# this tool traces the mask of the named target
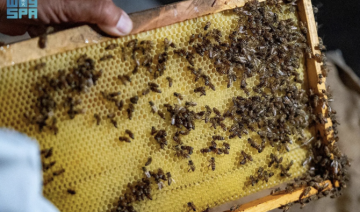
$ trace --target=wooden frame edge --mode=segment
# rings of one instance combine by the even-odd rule
[[[47,56],[106,41],[112,38],[100,34],[88,25],[82,26],[55,33],[48,36],[48,47],[45,49],[38,49],[38,38],[35,38],[17,43],[11,44],[0,48],[0,68],[38,59]],[[220,12],[225,10],[243,6],[248,0],[189,0],[144,11],[131,14],[130,15],[134,23],[134,28],[131,34],[135,34],[146,31],[166,26],[205,15]],[[304,187],[291,193],[275,195],[269,195],[242,205],[237,211],[255,212],[267,211],[298,200],[304,189]],[[315,20],[312,7],[311,0],[299,0],[298,5],[300,19],[305,22],[308,29],[307,38],[313,53],[321,53],[316,48],[319,42]],[[311,87],[315,93],[324,95],[327,98],[321,91],[326,89],[324,76],[322,85],[318,84],[319,76],[322,72],[320,63],[313,59],[307,59],[306,63],[310,89]],[[317,130],[319,130],[326,144],[330,141],[331,136],[325,134],[325,129],[332,125],[331,119],[327,118],[328,122],[324,125],[317,125]],[[325,115],[327,108],[318,108],[318,111]],[[313,195],[317,193],[316,189],[312,188],[309,195]],[[332,185],[330,181],[326,181],[330,186],[326,189],[331,189]],[[266,0],[258,0],[261,2]]]
[[[305,187],[296,190],[290,193],[283,193],[276,195],[269,195],[259,199],[246,203],[242,205],[237,209],[233,212],[263,212],[278,208],[282,206],[299,200],[301,196],[305,189]],[[301,199],[304,199],[318,193],[318,190],[313,187],[311,187],[311,189],[308,195],[304,195]],[[332,185],[330,181],[328,180],[320,184],[323,185],[327,183],[329,184],[324,191],[332,189]],[[224,212],[228,212],[230,211],[226,211]]]
[[[300,18],[305,24],[308,30],[307,36],[308,42],[313,54],[320,54],[321,56],[321,51],[316,48],[319,44],[319,40],[317,30],[317,28],[314,15],[311,0],[300,0],[298,4]],[[325,97],[323,98],[327,99],[326,93],[323,93],[324,89],[326,92],[326,78],[327,77],[323,76],[321,85],[318,83],[320,79],[318,74],[322,74],[322,70],[321,66],[324,64],[318,62],[312,58],[307,58],[306,64],[307,68],[308,78],[310,88],[314,91],[314,93]],[[324,143],[326,144],[331,143],[332,136],[330,133],[326,135],[326,129],[331,126],[332,126],[332,122],[330,118],[327,118],[327,123],[323,124],[317,124],[317,129],[320,133]],[[326,118],[327,107],[324,103],[324,107],[320,105],[316,108],[316,112],[321,114]]]

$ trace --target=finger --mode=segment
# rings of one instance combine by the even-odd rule
[[[97,24],[103,31],[111,35],[116,36],[121,36],[129,34],[133,28],[133,24],[131,20],[127,14],[123,10],[119,8],[110,0],[91,0],[89,1],[82,1],[80,5],[78,1],[71,2],[70,0],[70,4],[64,4],[62,9],[65,17],[66,17],[72,22],[85,22]]]

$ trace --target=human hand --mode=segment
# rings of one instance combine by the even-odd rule
[[[37,36],[44,33],[45,25],[56,25],[64,27],[72,26],[72,24],[87,23],[95,24],[106,33],[113,36],[123,36],[129,34],[133,28],[133,24],[130,18],[123,10],[119,8],[110,0],[38,0],[38,19],[28,19],[26,16],[21,19],[7,19],[6,9],[7,11],[7,0],[0,0],[0,33],[11,35],[21,35],[27,32],[32,36]]]

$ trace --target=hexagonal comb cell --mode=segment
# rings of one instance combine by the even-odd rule
[[[274,167],[268,168],[271,153],[283,157],[284,166],[292,161],[291,177],[295,177],[305,172],[307,168],[300,165],[307,154],[297,142],[299,135],[295,134],[290,136],[292,142],[289,152],[278,151],[267,144],[260,154],[248,141],[249,137],[259,144],[263,141],[256,131],[250,131],[239,138],[228,139],[230,134],[219,126],[213,130],[210,122],[206,123],[202,120],[195,120],[196,128],[187,135],[180,135],[183,145],[193,147],[192,161],[196,167],[194,171],[189,171],[188,159],[176,156],[177,143],[172,139],[179,129],[170,124],[172,119],[164,104],[181,104],[184,108],[185,102],[195,101],[197,105],[188,109],[197,113],[206,110],[205,105],[218,109],[222,114],[233,105],[232,98],[237,96],[249,98],[241,87],[241,77],[227,89],[227,78],[217,72],[214,63],[207,57],[194,53],[193,61],[195,70],[201,69],[211,80],[216,89],[215,92],[205,85],[206,95],[202,96],[193,90],[204,85],[203,78],[194,83],[195,77],[188,68],[189,60],[174,53],[174,49],[182,49],[189,51],[193,45],[198,42],[199,32],[204,36],[214,28],[222,32],[221,43],[229,42],[230,31],[247,20],[245,14],[241,18],[231,11],[225,11],[138,34],[120,38],[24,63],[0,69],[0,90],[1,98],[0,125],[16,129],[38,140],[42,149],[53,147],[52,157],[42,159],[46,162],[57,161],[54,165],[44,172],[44,180],[52,178],[53,173],[62,169],[66,170],[44,186],[44,195],[62,211],[109,211],[117,204],[118,198],[128,190],[128,186],[144,177],[143,167],[150,156],[153,160],[146,170],[154,171],[161,167],[165,172],[170,172],[174,181],[170,186],[166,185],[159,191],[157,185],[153,185],[152,199],[133,203],[134,208],[139,211],[187,211],[187,203],[192,201],[199,210],[214,206],[276,185],[290,179],[280,176],[280,169]],[[22,114],[36,115],[38,96],[35,84],[44,80],[44,76],[57,76],[59,69],[68,73],[77,65],[77,61],[83,53],[94,60],[94,75],[101,69],[102,73],[96,84],[81,92],[58,89],[52,92],[52,100],[58,104],[50,117],[56,117],[57,135],[48,126],[40,133],[37,125],[28,123]],[[134,38],[138,40],[139,45],[146,40],[151,40],[153,47],[147,53],[157,59],[147,61],[138,59],[127,50]],[[222,147],[224,141],[230,144],[229,154],[201,153],[200,150],[210,146],[214,135],[224,136],[225,140],[216,141],[218,146]],[[260,166],[275,174],[267,182],[261,181],[252,186],[250,176],[255,175]],[[151,134],[152,125],[158,130],[163,129],[167,132],[167,145],[162,149]],[[280,13],[276,8],[265,6],[268,11],[278,12],[280,20],[291,18],[297,20],[296,13],[289,12],[288,6],[283,6]],[[299,88],[307,88],[306,75],[304,68],[304,56],[301,54],[299,67],[296,71],[303,82],[295,84]],[[165,48],[167,48],[166,71],[154,80],[154,74]],[[259,78],[256,74],[246,80],[251,96],[258,95],[251,89],[259,84]],[[145,95],[149,81],[158,84],[162,93],[151,91]],[[77,106],[63,104],[70,97],[83,100]],[[241,151],[252,155],[252,161],[248,160],[244,165],[240,164],[244,156]],[[304,138],[310,138],[312,133],[310,129],[304,129]],[[215,157],[216,169],[212,172],[211,157]],[[233,122],[229,118],[223,122],[229,129]],[[74,117],[69,117],[70,106],[82,111],[73,110]],[[188,44],[192,34],[196,34],[194,44]],[[135,135],[133,140],[125,130],[129,130]],[[46,63],[45,67],[33,68],[40,63]],[[70,195],[68,189],[76,190],[75,195]],[[208,22],[212,23],[205,32],[204,27]],[[128,110],[131,110],[131,120],[128,119]],[[164,113],[164,119],[159,115],[157,111]],[[153,68],[153,73],[149,74],[149,66]],[[152,113],[151,101],[156,112]],[[146,50],[139,48],[138,54]],[[119,110],[122,99],[123,109]],[[173,80],[169,88],[169,79]],[[133,75],[138,61],[139,65]],[[134,109],[129,109],[132,103]],[[163,40],[168,39],[167,45]],[[175,44],[175,48],[169,42]],[[213,111],[211,117],[215,116]]]

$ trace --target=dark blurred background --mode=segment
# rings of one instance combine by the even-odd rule
[[[357,16],[360,12],[360,1],[356,0],[332,0],[328,1],[320,0],[313,0],[313,5],[319,7],[319,13],[315,15],[317,16],[317,21],[319,25],[319,34],[323,39],[326,46],[328,50],[340,49],[342,52],[346,62],[354,71],[360,78],[360,53],[356,50],[360,49],[360,22]]]
[[[313,5],[319,7],[319,13],[316,14],[319,27],[319,34],[323,39],[328,50],[333,50],[340,49],[347,64],[353,69],[356,74],[360,77],[360,52],[358,51],[360,48],[360,22],[358,16],[360,13],[360,0],[332,0],[328,1],[322,0],[313,0]],[[177,2],[177,0],[136,0],[132,1],[126,0],[114,0],[115,4],[129,13],[144,10],[166,4]],[[0,34],[0,40],[7,42],[12,42],[29,38],[29,35],[19,36],[10,38]]]

